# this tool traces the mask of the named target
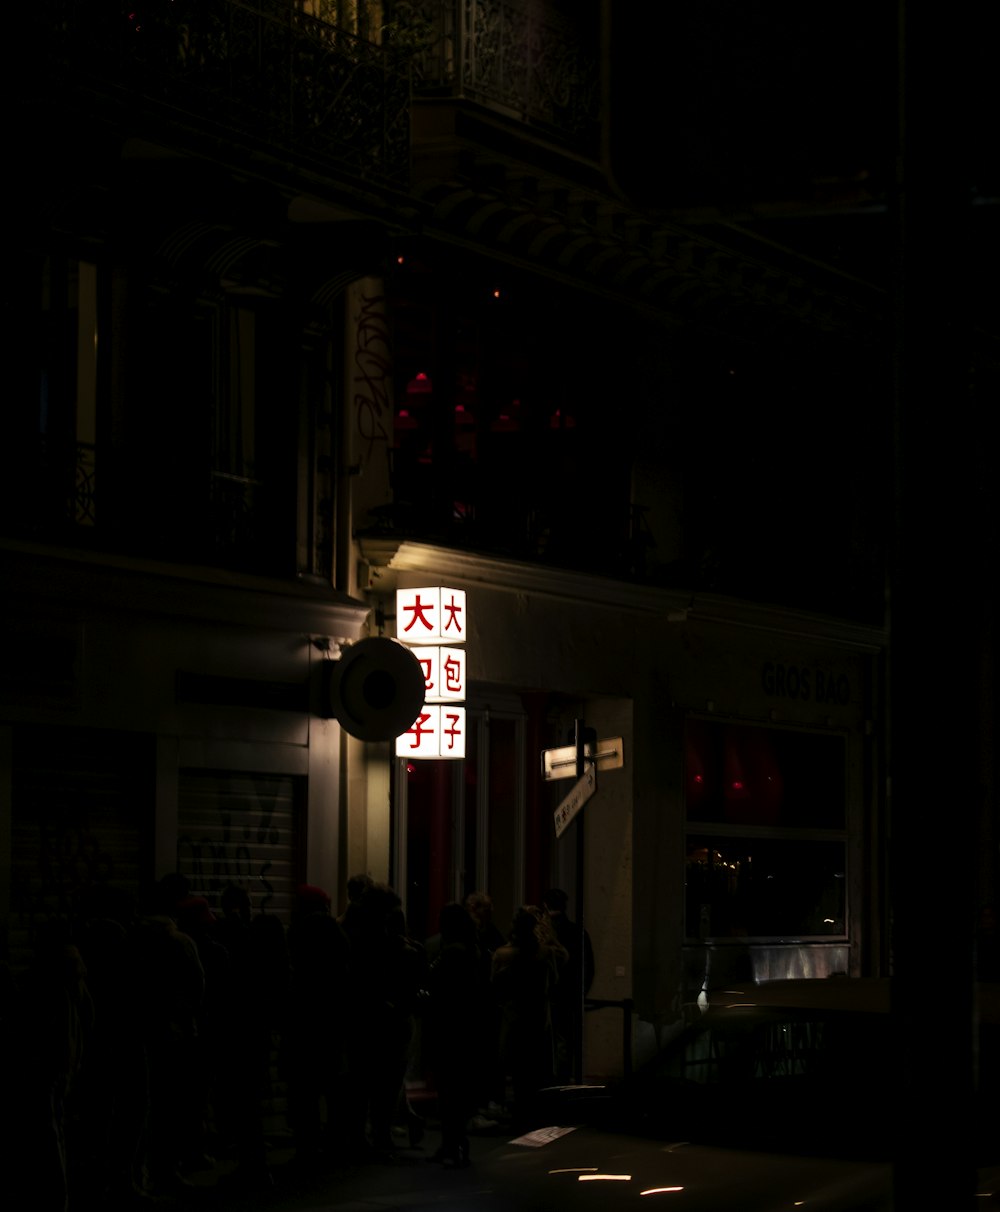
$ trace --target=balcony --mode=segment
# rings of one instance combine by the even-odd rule
[[[409,36],[414,42],[413,82],[414,100],[439,99],[468,102],[529,128],[537,137],[595,161],[600,149],[600,69],[598,12],[596,6],[529,3],[525,0],[459,0],[450,4],[434,0],[419,0],[413,6]]]
[[[159,0],[140,0],[129,6],[50,0],[34,9],[28,19],[43,68],[33,84],[39,105],[54,107],[61,121],[83,107],[82,119],[101,113],[111,123],[140,116],[144,136],[161,129],[183,132],[184,145],[196,141],[221,142],[238,153],[270,156],[328,176],[351,176],[378,185],[400,188],[407,184],[409,148],[409,77],[404,55],[344,31],[289,4],[233,0],[183,5]]]

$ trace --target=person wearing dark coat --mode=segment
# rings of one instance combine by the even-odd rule
[[[37,929],[34,954],[30,966],[19,979],[9,1008],[14,1054],[3,1097],[17,1113],[9,1124],[13,1137],[3,1142],[10,1151],[5,1177],[10,1191],[24,1193],[26,1205],[39,1212],[69,1212],[76,1142],[73,1138],[74,1098],[94,1026],[94,1006],[87,983],[84,963],[65,919],[55,918],[43,922]]]
[[[142,1035],[135,1002],[135,978],[129,934],[134,925],[135,907],[129,895],[108,887],[96,888],[80,909],[76,938],[87,972],[87,983],[94,1005],[94,1027],[79,1083],[80,1102],[78,1122],[84,1154],[79,1175],[78,1192],[81,1202],[93,1206],[131,1199],[141,1178],[138,1170],[147,1097],[146,1069]]]
[[[430,968],[427,984],[428,997],[424,1015],[425,1055],[437,1091],[442,1135],[441,1147],[432,1158],[456,1169],[466,1166],[470,1158],[467,1125],[475,1109],[478,1088],[480,1041],[484,1024],[492,1021],[492,999],[477,944],[475,923],[464,906],[454,902],[443,906],[439,920],[441,948]]]
[[[493,954],[492,987],[500,1009],[500,1052],[505,1072],[511,1081],[512,1115],[516,1127],[525,1124],[534,1094],[552,1077],[551,994],[568,961],[568,953],[553,933],[542,910],[535,906],[522,906],[515,912],[508,942]]]
[[[316,1164],[329,1149],[342,1143],[336,1139],[347,1066],[348,1031],[346,1014],[352,949],[343,930],[331,914],[329,894],[313,885],[300,885],[287,933],[290,982],[287,1010],[283,1025],[282,1055],[288,1083],[289,1117],[298,1163]]]
[[[500,1018],[497,1004],[491,995],[481,1017],[478,1029],[478,1046],[474,1062],[477,1073],[475,1108],[472,1126],[480,1128],[494,1126],[503,1113],[506,1094],[505,1079],[499,1053]],[[485,890],[475,890],[466,897],[464,904],[475,925],[477,945],[485,983],[488,987],[492,970],[493,955],[507,940],[495,922],[492,897]]]
[[[568,961],[559,982],[553,987],[551,999],[554,1075],[557,1081],[570,1081],[574,1078],[573,1069],[573,1058],[582,1034],[583,1000],[590,991],[595,973],[595,963],[592,943],[589,933],[568,917],[566,911],[568,900],[567,894],[561,889],[553,888],[544,893],[543,905],[553,932],[568,954]]]
[[[224,1186],[252,1190],[269,1189],[274,1183],[267,1163],[262,1104],[269,1068],[272,1033],[276,1020],[273,1007],[276,993],[286,988],[282,972],[271,973],[262,930],[254,925],[250,896],[244,888],[231,884],[224,889],[220,898],[221,915],[216,923],[216,938],[229,957],[225,983],[221,991],[219,1010],[224,1029],[218,1033],[213,1103],[219,1132],[232,1143],[238,1166],[225,1179]],[[284,935],[279,918],[273,919],[283,953]],[[270,987],[277,977],[277,989]]]
[[[199,1100],[199,1020],[204,1006],[205,975],[194,940],[177,927],[176,882],[166,876],[158,883],[146,912],[139,916],[129,938],[134,1001],[139,1022],[148,1078],[147,1105],[143,1138],[142,1188],[153,1197],[175,1195],[186,1186],[181,1166],[203,1127],[203,1108]]]
[[[348,878],[346,886],[347,896],[347,902],[342,912],[338,915],[337,920],[349,939],[353,943],[356,937],[362,921],[362,900],[367,889],[373,885],[374,881],[367,873],[356,873]]]
[[[425,957],[423,948],[408,937],[400,899],[396,891],[386,884],[374,883],[364,890],[359,904],[358,927],[352,946],[353,1058],[353,1104],[350,1131],[355,1140],[367,1125],[370,1132],[370,1148],[376,1158],[390,1156],[394,1150],[392,1128],[402,1097],[419,996],[425,981]]]
[[[214,1169],[216,1159],[208,1153],[211,1106],[217,1082],[219,1059],[230,1033],[226,993],[230,977],[230,956],[216,936],[217,919],[205,896],[188,896],[177,903],[174,916],[179,930],[193,940],[204,975],[204,993],[197,1017],[197,1031],[187,1097],[198,1113],[180,1159],[181,1174],[187,1174]]]

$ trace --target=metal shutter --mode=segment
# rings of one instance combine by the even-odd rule
[[[205,896],[213,910],[218,912],[220,892],[231,882],[245,888],[251,895],[254,910],[276,914],[287,926],[298,876],[298,809],[304,781],[296,776],[188,769],[180,772],[178,816],[177,871],[188,879],[192,895]]]

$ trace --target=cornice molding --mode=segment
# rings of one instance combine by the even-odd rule
[[[678,624],[699,622],[807,639],[874,655],[887,647],[885,628],[781,607],[722,596],[640,585],[580,572],[493,557],[404,539],[366,536],[358,540],[362,558],[372,571],[371,593],[393,592],[401,574],[418,573],[454,583],[459,587],[477,584],[495,591],[532,595],[595,606],[648,619],[655,618]]]
[[[176,565],[6,540],[0,543],[0,570],[5,580],[4,613],[20,614],[19,599],[31,604],[51,603],[54,609],[81,615],[94,605],[109,612],[194,619],[349,640],[362,636],[372,607],[325,585],[300,581],[263,578],[200,566]]]

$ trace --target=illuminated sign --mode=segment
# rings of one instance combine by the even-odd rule
[[[401,757],[421,759],[459,759],[465,757],[466,712],[464,707],[458,706],[425,704],[410,728],[396,738],[396,754]]]
[[[397,639],[408,645],[463,643],[467,634],[466,595],[464,591],[438,587],[398,590],[396,596],[396,619]]]
[[[463,705],[466,698],[466,654],[464,649],[452,646],[466,642],[467,624],[466,592],[444,587],[399,589],[396,594],[396,638],[408,646],[419,663],[424,677],[425,703],[410,728],[396,738],[396,755],[412,759],[460,759],[465,757],[466,711]]]
[[[423,670],[425,682],[425,703],[460,702],[465,701],[465,650],[440,646],[436,647],[414,647],[410,649]]]

